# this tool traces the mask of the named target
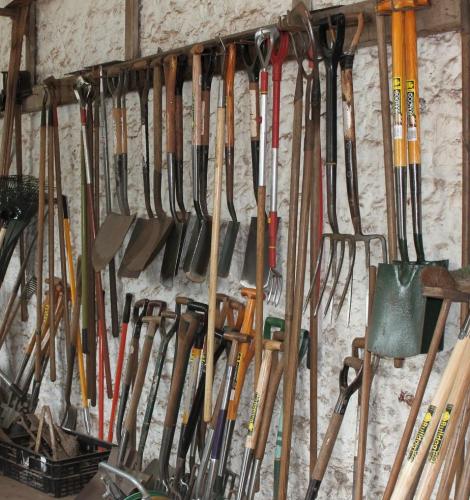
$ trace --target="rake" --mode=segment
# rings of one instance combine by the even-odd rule
[[[1,286],[11,258],[14,249],[19,238],[23,231],[37,212],[38,196],[38,181],[36,177],[21,175],[9,175],[5,176],[0,176],[0,220],[1,224],[0,233],[0,286]]]

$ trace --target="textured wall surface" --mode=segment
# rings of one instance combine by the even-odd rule
[[[418,39],[422,119],[424,228],[427,259],[449,258],[451,267],[458,267],[460,258],[461,160],[461,79],[460,36],[455,32]],[[40,79],[52,75],[58,77],[84,66],[124,57],[124,1],[100,1],[44,0],[38,4],[38,75]],[[291,1],[209,1],[190,4],[181,0],[143,0],[141,14],[141,47],[144,55],[210,38],[220,34],[243,30],[274,21],[290,7]],[[359,48],[354,68],[361,206],[364,230],[368,233],[386,233],[385,200],[377,47]],[[414,392],[424,357],[417,357],[406,362],[404,368],[397,371],[389,360],[381,361],[372,387],[365,496],[369,499],[378,498],[384,488],[408,411],[406,404],[398,401],[401,391]],[[352,339],[364,334],[367,284],[362,247],[358,252],[349,327],[345,308],[338,319],[322,318],[319,339],[319,446],[322,441],[338,392],[338,374],[344,358],[350,353]],[[250,218],[256,211],[251,185],[251,167],[248,124],[249,104],[246,75],[236,74],[235,204],[241,225],[230,277],[219,282],[219,291],[239,296],[239,280]],[[64,189],[70,200],[74,249],[80,251],[79,113],[76,105],[59,109],[60,134]],[[320,498],[350,499],[355,441],[357,397],[352,397],[322,486]],[[298,395],[295,413],[289,499],[303,499],[308,480],[309,373],[303,365],[299,371]],[[279,181],[279,210],[282,220],[281,270],[285,266],[293,95],[296,70],[294,62],[285,66],[282,90],[282,112]],[[164,299],[172,303],[176,294],[184,294],[203,300],[207,295],[207,284],[194,284],[179,275],[170,291],[159,283],[161,255],[137,281],[123,280],[118,286],[121,307],[124,293],[130,291],[138,298],[147,297]],[[143,193],[140,166],[140,128],[137,96],[131,93],[128,97],[129,199],[132,211],[144,216]],[[13,374],[18,367],[21,353],[34,325],[34,298],[28,324],[16,322],[0,357],[0,366]],[[23,116],[24,170],[36,174],[38,169],[39,115]],[[158,448],[165,409],[167,385],[162,383],[145,455],[150,459]],[[338,214],[341,231],[351,231],[344,178],[342,140],[339,132]],[[457,313],[454,309],[447,330],[445,351],[439,355],[424,401],[428,403],[455,339]],[[240,422],[236,431],[231,468],[239,472],[245,429],[243,424],[249,420],[249,391],[244,394]],[[61,377],[53,384],[45,376],[40,403],[50,404],[57,418],[63,413]],[[185,175],[190,179],[191,85],[184,85],[185,125]],[[272,436],[264,462],[261,498],[269,498],[272,491],[272,465],[274,441]],[[14,259],[0,294],[0,304],[5,305],[18,265]],[[8,36],[0,36],[0,70],[7,67]],[[63,334],[59,334],[59,375],[65,366]],[[212,112],[211,127],[210,166],[213,165],[215,116]],[[109,343],[113,372],[118,343],[111,337]],[[277,308],[266,307],[267,314],[283,316],[283,298]],[[1,35],[9,33],[9,22],[0,18]],[[186,206],[191,206],[191,191],[187,180],[185,191]],[[73,402],[79,407],[79,385],[74,383]],[[216,106],[216,84],[214,80],[211,110]],[[163,379],[168,383],[171,365],[167,362]],[[314,2],[317,8],[341,2]],[[146,401],[149,389],[147,382],[141,401]],[[140,404],[139,423],[146,406]],[[309,319],[305,314],[302,326],[308,327]],[[339,102],[339,131],[342,125]],[[229,218],[223,205],[223,219]],[[279,411],[279,403],[275,411],[275,422]]]

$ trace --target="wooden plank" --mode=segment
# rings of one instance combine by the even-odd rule
[[[417,18],[417,27],[419,36],[426,36],[436,33],[461,30],[460,13],[460,0],[448,0],[444,2],[434,2],[430,8],[421,10]],[[317,22],[326,16],[336,13],[343,12],[346,16],[362,11],[365,15],[365,26],[360,46],[376,45],[375,12],[374,14],[375,1],[369,0],[342,7],[329,8],[311,12],[313,22]],[[108,70],[114,72],[123,67],[131,69],[142,69],[158,57],[162,57],[170,53],[189,53],[191,46],[176,48],[164,53],[155,54],[141,58],[129,58],[126,62],[109,65]],[[58,98],[58,105],[73,104],[75,100],[72,87],[74,78],[66,77],[59,80],[62,89],[61,94]],[[41,110],[42,98],[42,91],[39,87],[33,91],[35,95],[26,98],[23,107],[24,112],[35,112]],[[257,28],[223,37],[225,43],[239,40],[252,38]],[[206,46],[214,46],[218,44],[219,40],[209,40],[201,43]],[[191,60],[189,60],[187,75],[187,79],[191,79]],[[353,31],[348,29],[346,33],[347,42]],[[389,29],[390,20],[386,18],[386,24]],[[131,23],[126,16],[126,27]],[[243,70],[242,64],[236,70]]]
[[[138,58],[140,55],[140,30],[139,15],[140,11],[139,0],[125,0],[125,59],[130,60]]]

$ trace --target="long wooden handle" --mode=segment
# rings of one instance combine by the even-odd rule
[[[407,460],[403,468],[402,473],[398,480],[391,496],[392,500],[399,500],[409,494],[412,490],[415,479],[420,470],[433,439],[434,433],[439,423],[440,417],[445,407],[446,402],[458,372],[459,367],[469,355],[470,343],[468,334],[469,320],[464,327],[466,330],[466,336],[457,341],[442,377],[438,388],[425,414],[408,454]]]
[[[222,176],[225,134],[225,107],[223,102],[219,104],[217,111],[216,134],[216,155],[214,181],[214,188],[213,211],[211,238],[211,248],[209,270],[209,298],[208,302],[209,306],[207,334],[207,355],[206,378],[204,404],[204,412],[203,416],[206,423],[210,422],[212,415],[212,389],[214,373],[214,354],[215,334],[216,304],[219,242],[220,230],[222,182]]]
[[[176,145],[175,140],[175,90],[177,66],[177,55],[170,55],[165,58],[164,66],[166,97],[166,146],[167,154],[174,154]]]
[[[161,320],[160,316],[152,317],[144,317],[143,321],[148,323],[148,326],[141,353],[141,357],[137,373],[131,400],[126,418],[125,429],[128,432],[132,432],[136,424],[137,412],[138,406],[145,381],[146,374],[155,335],[156,332]]]
[[[168,404],[164,422],[164,427],[171,428],[176,425],[178,411],[180,403],[184,381],[187,369],[187,365],[191,348],[199,323],[199,315],[192,313],[186,313],[181,316],[180,324],[177,336],[178,345],[178,349],[176,357],[168,400]]]
[[[451,304],[451,300],[443,300],[430,347],[422,370],[415,394],[412,405],[394,461],[387,484],[384,494],[384,500],[390,500],[396,484],[405,456],[408,444],[413,432],[415,422],[420,410],[421,405],[437,352],[449,312]]]
[[[458,427],[458,422],[468,395],[468,390],[470,383],[470,345],[468,345],[460,364],[458,372],[454,380],[453,386],[443,410],[437,430],[429,452],[427,461],[421,476],[421,481],[415,496],[416,500],[426,500],[431,497],[435,484],[452,438]]]

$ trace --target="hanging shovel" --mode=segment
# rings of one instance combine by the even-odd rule
[[[127,198],[127,126],[125,102],[125,93],[127,89],[128,77],[127,71],[123,71],[116,77],[108,77],[108,86],[113,98],[113,115],[115,126],[115,153],[114,157],[117,195],[120,213],[110,212],[99,229],[94,242],[92,252],[92,262],[95,272],[103,270],[120,248],[129,229],[136,216],[130,214]]]
[[[234,181],[234,148],[235,136],[234,83],[236,60],[236,45],[233,43],[227,46],[227,70],[225,83],[226,101],[226,133],[225,152],[226,174],[226,192],[227,206],[231,220],[225,223],[221,229],[221,235],[222,247],[219,254],[218,277],[227,277],[229,273],[236,241],[240,225],[236,215],[233,197]]]
[[[192,185],[193,197],[193,204],[196,216],[192,216],[187,228],[188,234],[182,252],[182,266],[184,273],[189,271],[201,228],[203,217],[199,196],[200,165],[202,161],[202,80],[201,76],[202,72],[202,64],[201,55],[204,48],[199,44],[191,48],[192,60],[192,173],[193,181]]]
[[[196,162],[194,169],[194,181],[193,185],[195,198],[195,206],[198,217],[198,223],[199,229],[193,249],[189,249],[184,268],[187,277],[193,282],[203,282],[206,276],[210,253],[211,241],[212,220],[208,213],[207,204],[207,180],[209,133],[210,105],[210,85],[213,73],[213,65],[211,61],[213,56],[210,52],[202,73],[202,57],[199,51],[193,51],[193,92],[195,103],[194,123],[195,127],[195,138],[199,145],[195,148]],[[204,82],[205,99],[204,104],[202,99],[203,83]]]
[[[414,221],[415,240],[418,258],[418,262],[409,262],[406,232],[407,147],[405,135],[406,127],[406,100],[411,108],[409,127],[416,127],[413,132],[408,130],[409,142],[418,142],[418,102],[416,68],[405,68],[405,14],[400,11],[392,11],[392,55],[393,127],[395,186],[396,194],[398,243],[402,262],[394,262],[390,264],[379,264],[376,288],[368,340],[368,350],[385,357],[404,358],[427,352],[440,309],[440,300],[427,298],[422,295],[421,274],[426,265],[439,265],[447,267],[448,261],[425,262],[420,241],[420,210],[415,212]],[[411,194],[413,207],[418,207],[420,186],[416,172],[420,168],[412,169],[415,179]],[[409,96],[405,95],[405,73],[411,77],[407,87],[414,87]],[[416,51],[416,37],[413,43],[407,42],[406,51]],[[419,164],[419,157],[410,152],[409,162]],[[412,146],[419,148],[419,143]]]
[[[164,65],[167,107],[166,112],[166,142],[170,208],[174,223],[172,230],[168,238],[163,259],[161,271],[161,279],[163,284],[168,287],[172,287],[174,278],[178,272],[181,253],[186,233],[186,214],[178,213],[176,209],[175,190],[176,192],[175,133],[175,91],[177,67],[177,55],[170,55],[165,58]]]
[[[149,135],[148,108],[148,100],[150,85],[150,68],[148,67],[144,71],[137,74],[137,83],[140,102],[142,141],[142,168],[144,191],[144,198],[148,219],[138,218],[135,225],[123,258],[119,271],[119,276],[130,278],[137,278],[140,274],[153,260],[162,249],[170,227],[169,224],[161,224],[160,218],[154,218],[150,200],[150,190],[149,167],[150,158]]]

